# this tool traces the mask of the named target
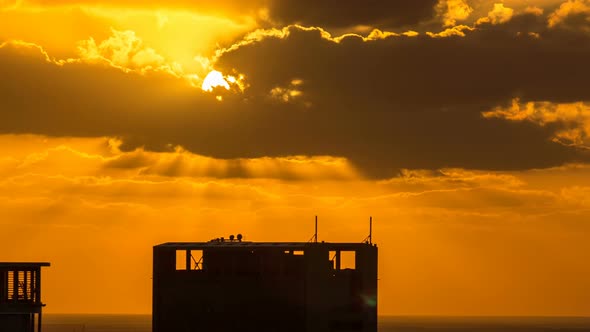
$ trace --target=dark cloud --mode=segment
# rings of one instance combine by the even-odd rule
[[[588,98],[588,92],[583,82],[589,68],[584,65],[586,56],[590,53],[587,34],[542,28],[537,17],[526,15],[514,19],[510,24],[497,26],[486,24],[463,37],[432,38],[427,36],[415,37],[392,37],[366,43],[360,38],[351,36],[338,43],[323,38],[319,30],[306,31],[293,27],[288,38],[269,37],[262,42],[247,45],[224,55],[219,63],[227,69],[237,68],[251,78],[252,93],[264,93],[276,85],[284,85],[294,78],[304,79],[306,91],[318,106],[338,105],[340,111],[348,109],[361,110],[370,106],[396,111],[433,108],[437,109],[504,102],[513,97],[559,101],[570,101]],[[541,38],[532,37],[529,32],[542,33]]]
[[[499,105],[509,105],[512,98],[558,102],[590,100],[585,83],[590,74],[590,37],[568,29],[546,28],[541,19],[528,15],[514,17],[510,23],[502,25],[484,24],[464,37],[392,37],[370,41],[348,36],[339,43],[329,40],[318,31],[292,27],[287,37],[267,37],[223,53],[216,64],[222,70],[235,69],[246,75],[250,86],[244,94],[224,95],[224,102],[218,102],[210,95],[190,87],[183,81],[164,74],[138,75],[96,65],[72,64],[57,66],[17,48],[0,48],[0,72],[3,79],[0,84],[0,131],[4,133],[33,133],[60,136],[118,136],[124,139],[123,150],[143,146],[150,150],[168,150],[178,144],[193,152],[218,158],[244,158],[293,155],[329,155],[347,157],[366,174],[379,177],[391,176],[398,168],[424,168],[459,167],[483,169],[522,169],[547,167],[588,158],[578,150],[550,141],[560,124],[537,125],[533,123],[484,118],[481,113]],[[286,99],[290,89],[295,89],[299,92]],[[539,39],[528,32],[540,34]]]
[[[479,113],[516,97],[526,100],[550,100],[556,102],[586,100],[590,97],[584,83],[590,69],[584,64],[590,53],[588,35],[544,28],[539,17],[526,15],[514,18],[510,24],[500,26],[484,25],[464,38],[392,38],[371,42],[352,37],[338,44],[322,38],[318,31],[300,31],[295,28],[287,39],[270,38],[261,43],[249,45],[225,55],[220,61],[228,68],[239,68],[249,77],[256,78],[251,87],[253,93],[263,93],[294,78],[301,78],[305,81],[303,93],[314,106],[313,115],[306,114],[310,123],[294,125],[293,135],[314,136],[314,149],[327,149],[347,156],[375,173],[390,167],[409,167],[428,168],[446,166],[485,168],[520,168],[543,167],[576,158],[577,152],[549,141],[554,128],[512,124],[482,119]],[[543,36],[539,39],[529,34],[535,31]],[[254,65],[257,59],[265,59],[263,65]]]
[[[349,27],[359,25],[365,25],[375,27],[394,27],[415,24],[434,17],[437,0],[410,0],[392,1],[370,0],[351,0],[347,1],[331,0],[318,1],[310,0],[268,0],[268,7],[270,19],[281,24],[292,24],[296,23],[306,25],[328,27]]]

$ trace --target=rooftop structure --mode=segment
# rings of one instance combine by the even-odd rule
[[[26,263],[12,262],[10,263],[0,263],[0,330],[14,332],[41,332],[42,314],[42,307],[45,306],[41,301],[41,267],[49,267],[50,263]]]
[[[164,243],[153,247],[153,332],[242,331],[290,331],[297,332],[352,331],[377,332],[377,247],[369,240],[362,243],[337,243],[317,242],[317,235],[314,242],[242,242],[239,235],[238,239],[217,239],[207,242]]]

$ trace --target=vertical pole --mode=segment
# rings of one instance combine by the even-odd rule
[[[370,223],[369,238],[369,244],[372,244],[372,216],[370,216]]]
[[[36,299],[36,303],[42,304],[41,303],[41,267],[36,267],[35,270],[35,281]],[[37,315],[37,332],[42,332],[42,307],[39,307],[39,311]]]
[[[185,256],[186,262],[186,269],[187,271],[191,270],[191,250],[186,250],[186,258]]]
[[[316,214],[315,219],[315,233],[314,237],[315,239],[315,243],[319,242],[318,241],[318,218]]]
[[[27,285],[28,281],[28,271],[24,271],[23,289],[23,296],[24,300],[29,300],[27,294],[28,289]]]
[[[31,299],[33,303],[36,303],[38,298],[37,293],[36,279],[37,277],[36,270],[33,269],[31,272]]]
[[[35,270],[35,287],[36,295],[35,293],[36,301],[34,302],[38,303],[41,303],[41,268],[39,267],[38,266]]]
[[[19,286],[19,271],[15,269],[13,272],[13,290],[12,299],[13,301],[17,301],[18,300],[18,296],[19,290],[18,292]]]

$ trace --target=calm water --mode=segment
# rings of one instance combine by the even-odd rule
[[[585,331],[590,332],[590,318],[538,318],[534,317],[520,318],[503,318],[499,317],[489,318],[456,318],[424,317],[380,317],[380,332],[466,332],[470,331],[479,332],[580,332]],[[44,332],[151,332],[151,317],[147,315],[54,315],[46,314],[44,318]]]

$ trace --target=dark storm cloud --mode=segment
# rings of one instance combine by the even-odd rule
[[[349,37],[338,44],[322,38],[319,32],[293,29],[286,39],[270,38],[261,43],[249,45],[224,55],[220,62],[227,68],[239,68],[249,77],[258,78],[252,84],[250,93],[263,93],[294,78],[304,79],[303,94],[314,107],[315,115],[309,115],[309,132],[325,134],[314,143],[316,149],[323,145],[332,147],[334,153],[343,154],[377,174],[389,167],[435,168],[445,166],[455,166],[493,169],[543,167],[578,158],[576,151],[551,142],[551,134],[556,128],[484,120],[480,115],[483,110],[507,103],[513,98],[567,102],[590,99],[590,95],[584,83],[590,72],[590,67],[585,65],[590,53],[590,40],[586,34],[557,28],[547,29],[544,18],[532,15],[522,15],[503,25],[483,24],[465,37],[433,38],[425,37],[397,37],[366,43],[359,38]],[[252,65],[257,59],[264,59],[263,65]],[[302,124],[297,130],[307,133],[306,126]]]
[[[585,65],[590,49],[589,36],[584,33],[545,28],[541,17],[525,15],[514,18],[509,24],[501,25],[482,24],[473,32],[465,31],[467,37],[432,38],[427,36],[415,37],[393,37],[367,42],[358,37],[351,36],[337,43],[322,37],[320,30],[303,30],[292,26],[287,38],[268,37],[261,42],[246,45],[221,56],[220,65],[226,69],[236,68],[251,78],[251,93],[263,93],[278,85],[284,85],[295,77],[305,80],[305,91],[316,105],[331,108],[337,106],[339,112],[352,110],[360,112],[368,108],[399,112],[415,109],[424,110],[495,104],[517,97],[534,100],[574,101],[590,97],[584,82],[590,67]],[[541,33],[540,39],[528,33]]]
[[[414,24],[424,20],[428,20],[434,17],[437,0],[409,0],[393,1],[371,0],[351,0],[347,1],[331,0],[320,1],[314,0],[269,0],[268,5],[270,19],[280,24],[298,24],[327,27],[349,27],[359,25],[366,25],[376,27],[393,27]]]
[[[0,131],[4,133],[31,133],[61,136],[116,136],[124,138],[124,150],[144,145],[148,150],[166,150],[178,144],[193,152],[219,158],[240,158],[294,155],[329,155],[347,157],[366,174],[379,177],[390,176],[399,168],[426,168],[459,167],[485,169],[526,169],[552,166],[586,158],[578,150],[550,141],[559,124],[541,125],[484,118],[481,113],[499,105],[508,105],[512,98],[558,102],[590,100],[585,81],[590,75],[590,37],[573,29],[545,28],[542,18],[529,15],[516,17],[506,25],[483,25],[462,37],[392,37],[369,41],[349,36],[337,43],[316,30],[303,30],[292,26],[284,37],[266,37],[222,53],[217,64],[221,70],[235,69],[246,75],[250,86],[243,95],[225,95],[223,103],[189,86],[183,81],[164,74],[126,74],[116,69],[84,64],[66,64],[58,67],[17,48],[0,48]]]

